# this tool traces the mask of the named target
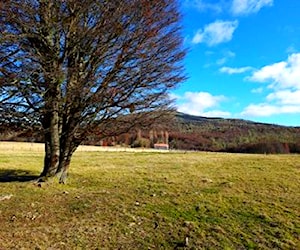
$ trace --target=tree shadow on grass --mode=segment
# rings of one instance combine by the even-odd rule
[[[23,170],[0,169],[0,183],[15,182],[28,182],[33,181],[38,179],[39,175],[37,175],[29,171]]]

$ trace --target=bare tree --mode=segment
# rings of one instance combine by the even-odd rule
[[[60,182],[65,182],[72,155],[88,131],[101,128],[103,135],[111,135],[124,132],[137,124],[149,123],[166,111],[171,110],[167,92],[184,80],[182,61],[186,52],[182,49],[182,40],[180,36],[179,15],[176,0],[135,0],[125,1],[87,0],[83,1],[73,0],[5,0],[0,3],[0,94],[1,111],[14,117],[21,116],[34,123],[39,122],[43,128],[45,139],[45,157],[41,180],[60,174]]]

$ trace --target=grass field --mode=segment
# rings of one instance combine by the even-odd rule
[[[159,249],[300,249],[300,155],[257,155],[216,153],[152,152],[104,152],[81,148],[74,156],[70,170],[69,181],[65,186],[54,183],[45,183],[40,187],[29,181],[40,173],[43,160],[42,145],[5,143],[0,143],[0,249]]]

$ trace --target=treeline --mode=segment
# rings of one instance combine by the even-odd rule
[[[169,144],[169,149],[220,152],[245,153],[277,154],[300,153],[300,127],[288,127],[269,124],[256,123],[249,121],[234,119],[208,118],[193,116],[179,113],[173,119],[169,120],[167,124],[162,124],[156,125],[150,129],[145,128],[135,129],[117,136],[103,138],[96,132],[87,134],[83,144],[89,145],[110,146],[137,147],[151,148],[157,143]],[[5,140],[35,142],[43,142],[43,137],[41,131],[38,126],[28,127],[23,124],[10,125],[6,124],[1,124],[0,129],[0,140]]]
[[[269,154],[286,153],[300,153],[300,127],[290,127],[268,124],[259,123],[237,119],[207,118],[178,113],[170,133],[170,147],[179,149],[221,152],[246,153],[265,153]]]
[[[242,145],[241,147],[235,148],[228,148],[224,151],[226,152],[239,153],[245,153],[266,154],[284,154],[295,153],[299,154],[300,152],[300,143],[291,143],[271,142],[259,142],[261,143],[257,143],[246,145]]]
[[[27,142],[44,142],[44,138],[42,132],[41,134],[41,129],[39,126],[27,127],[22,124],[17,123],[15,124],[10,125],[4,124],[0,124],[0,141],[6,141]]]
[[[137,148],[141,147],[144,148],[153,148],[156,143],[168,144],[169,138],[169,132],[166,130],[161,128],[159,129],[154,129],[148,130],[136,129],[131,131],[127,133],[124,133],[118,136],[108,137],[103,139],[99,139],[96,134],[90,134],[83,143],[87,145],[112,146],[119,146]]]

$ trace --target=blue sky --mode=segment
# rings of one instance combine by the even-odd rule
[[[185,64],[188,80],[172,93],[172,97],[176,99],[176,104],[179,111],[190,114],[211,117],[236,118],[269,123],[292,126],[300,126],[300,0],[180,0],[181,10],[183,14],[183,33],[185,41],[185,46],[189,51],[185,60]]]

